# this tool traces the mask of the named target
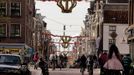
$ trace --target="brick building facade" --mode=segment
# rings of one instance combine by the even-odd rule
[[[17,52],[26,48],[31,48],[32,46],[32,34],[34,25],[33,22],[33,18],[35,14],[35,7],[34,0],[1,0],[0,3],[0,49],[1,51],[5,50]]]

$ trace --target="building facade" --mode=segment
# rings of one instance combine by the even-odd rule
[[[34,27],[33,40],[33,47],[35,51],[36,52],[37,52],[41,55],[42,55],[42,51],[43,43],[44,35],[42,35],[43,31],[44,33],[46,29],[46,24],[47,24],[44,20],[43,22],[44,17],[44,15],[43,17],[40,13],[36,13],[35,15],[34,22]]]
[[[128,0],[94,0],[96,1],[91,1],[90,5],[91,4],[89,9],[88,10],[88,14],[86,14],[86,17],[84,22],[85,26],[85,33],[87,33],[86,35],[90,36],[89,37],[89,42],[90,43],[86,42],[89,47],[90,45],[88,52],[92,54],[96,54],[104,50],[108,51],[111,44],[115,42],[118,47],[121,54],[129,54],[129,45],[127,43],[127,37],[125,35],[125,31],[128,26]],[[110,34],[113,32],[115,32],[117,35],[114,41]]]
[[[107,0],[104,7],[103,12],[104,10],[104,15],[103,30],[103,50],[104,50],[108,51],[111,44],[115,42],[115,43],[117,46],[121,54],[129,54],[129,45],[127,43],[127,37],[125,35],[125,30],[128,26],[128,2],[127,0],[123,1],[125,0],[120,1],[122,0],[115,0],[117,1],[111,0]],[[118,35],[116,37],[114,40],[111,35],[112,32],[116,32],[114,33]]]
[[[26,49],[32,48],[33,44],[32,41],[33,25],[34,25],[33,18],[35,14],[35,5],[34,0],[1,0],[0,3],[0,51],[7,51],[5,50],[12,52],[18,52],[23,50]]]
[[[127,29],[126,27],[126,34],[129,46],[130,50],[131,57],[134,63],[134,0],[129,0],[129,6],[128,4],[129,9],[129,13],[128,11],[129,15],[128,13],[129,23],[128,21],[129,25]]]
[[[101,47],[101,50],[99,45],[103,44],[103,42],[100,43],[99,41],[101,40],[103,36],[102,35],[102,30],[103,16],[103,9],[102,11],[103,7],[103,4],[101,0],[94,0],[96,1],[91,1],[90,4],[90,8],[88,8],[88,15],[87,13],[84,21],[85,26],[85,30],[86,36],[88,36],[87,40],[86,41],[87,47],[86,48],[88,49],[86,53],[90,54],[91,55],[96,55],[100,49],[101,51],[102,49]]]

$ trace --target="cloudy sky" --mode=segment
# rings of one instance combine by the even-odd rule
[[[46,16],[47,17],[43,19],[47,22],[47,29],[51,31],[52,34],[57,35],[63,35],[63,26],[66,25],[66,29],[65,34],[71,36],[75,36],[80,34],[81,28],[82,27],[84,27],[84,25],[83,21],[85,17],[85,16],[87,13],[87,8],[89,8],[89,2],[82,1],[77,3],[77,6],[73,9],[72,13],[62,13],[60,8],[56,5],[56,2],[48,1],[50,2],[46,1],[44,2],[40,1],[36,1],[36,9],[40,9],[36,12],[39,13],[43,14],[42,15],[42,16]]]
[[[40,9],[36,12],[39,13],[41,13],[41,15],[47,17],[45,18],[44,19],[44,20],[47,24],[47,29],[50,30],[53,35],[61,35],[59,36],[63,35],[63,27],[65,24],[66,28],[65,35],[70,36],[79,36],[79,35],[81,31],[81,27],[85,27],[84,26],[83,20],[85,20],[85,16],[87,13],[87,7],[88,9],[90,5],[89,2],[82,1],[78,3],[77,4],[75,8],[73,9],[72,13],[62,13],[60,8],[56,5],[56,2],[48,1],[50,2],[46,1],[47,2],[36,1],[36,9]],[[73,44],[68,45],[71,46],[66,49],[64,49],[60,46],[58,45],[60,44],[56,44],[58,49],[58,50],[62,51],[63,50],[72,50],[72,48]],[[55,42],[59,42],[59,39],[61,38],[57,37],[53,37],[54,41]],[[70,42],[73,43],[73,41]],[[75,38],[74,39],[75,41]]]

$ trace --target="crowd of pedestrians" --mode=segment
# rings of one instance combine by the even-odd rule
[[[49,60],[50,62],[50,68],[51,66],[54,71],[57,66],[58,69],[59,67],[61,71],[62,68],[66,68],[67,66],[68,59],[66,54],[62,54],[58,55],[52,54],[54,55],[51,55],[49,59],[51,60]]]
[[[93,75],[93,68],[97,68],[98,64],[97,66],[97,57],[95,55],[91,55],[85,56],[84,54],[81,56],[79,56],[75,63],[79,64],[80,71],[82,74],[83,75],[84,75],[84,72],[87,68],[87,70],[89,74],[89,75]]]
[[[49,70],[47,69],[51,67],[53,71],[54,70],[57,68],[60,68],[61,71],[62,68],[66,68],[67,66],[68,59],[66,54],[62,54],[58,55],[54,54],[50,55],[48,62],[47,60],[46,62],[45,58],[39,56],[38,52],[36,52],[33,56],[34,69],[36,70],[37,69],[39,68],[37,67],[41,68],[42,72],[43,75],[49,75],[49,71],[48,73]]]
[[[127,54],[122,56],[119,51],[117,46],[114,44],[112,44],[109,49],[109,52],[105,51],[101,51],[98,56],[92,55],[84,56],[86,55],[79,56],[77,60],[76,61],[77,64],[79,64],[80,70],[80,71],[82,74],[83,75],[86,68],[87,68],[87,70],[89,73],[89,75],[93,75],[93,70],[94,68],[98,68],[99,66],[100,70],[100,75],[130,75],[131,65],[132,61],[130,57],[130,54]]]
[[[87,56],[83,54],[84,55],[79,56],[75,63],[79,64],[80,71],[82,75],[84,75],[84,72],[87,68],[87,70],[89,74],[89,75],[93,75],[93,70],[94,68],[98,68],[99,66],[100,70],[100,75],[130,75],[131,65],[132,61],[129,54],[122,56],[121,55],[119,51],[117,46],[114,44],[112,44],[109,49],[109,52],[105,51],[100,52],[98,56],[94,55],[89,55]],[[60,69],[68,67],[67,66],[68,59],[66,54],[60,54],[59,56],[54,54],[50,56],[49,61],[50,62],[46,62],[45,59],[41,58],[40,59],[38,53],[34,53],[36,54],[33,57],[34,65],[34,69],[37,69],[39,66],[42,70],[42,74],[45,75],[49,75],[48,68],[48,67],[52,67],[52,70],[55,70],[56,68],[60,68]]]
[[[132,61],[129,54],[122,56],[121,55],[119,51],[117,46],[114,44],[112,44],[110,48],[108,53],[104,52],[101,53],[99,57],[99,61],[101,72],[100,70],[100,75],[130,75],[130,70]]]

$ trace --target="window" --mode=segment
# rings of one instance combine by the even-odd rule
[[[115,32],[116,32],[116,26],[109,26],[109,31],[110,33]]]
[[[17,17],[21,16],[21,3],[17,2],[18,3],[11,3],[11,16],[13,17]]]
[[[0,24],[0,37],[6,37],[6,24]]]
[[[2,3],[4,2],[0,3],[0,16],[6,16],[7,15],[7,11],[6,13],[7,10],[6,7],[6,3]]]
[[[21,35],[21,29],[20,24],[11,24],[10,37],[20,37]]]

